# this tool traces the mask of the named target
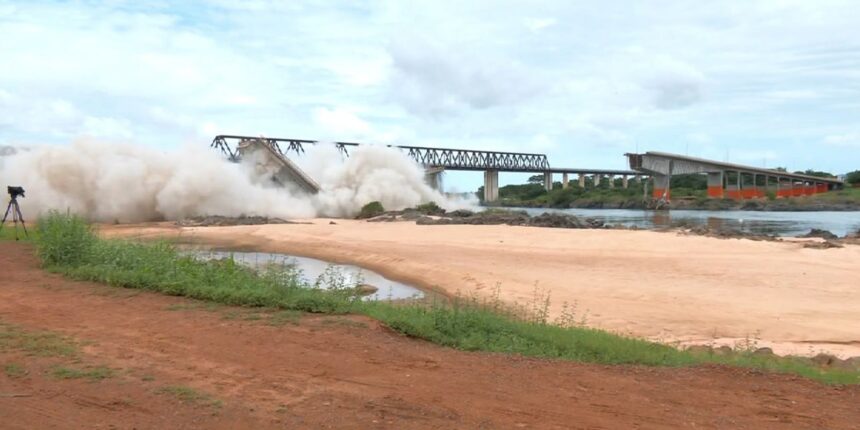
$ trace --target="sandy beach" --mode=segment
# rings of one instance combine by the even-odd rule
[[[824,351],[843,357],[860,355],[860,277],[860,245],[834,249],[810,249],[797,242],[767,242],[682,235],[676,233],[615,230],[578,230],[501,226],[419,226],[411,222],[377,223],[349,220],[310,219],[298,224],[222,227],[177,227],[171,223],[100,226],[102,235],[147,238],[180,236],[186,241],[227,248],[279,252],[362,266],[397,280],[450,294],[475,294],[489,297],[498,286],[502,300],[525,305],[533,303],[536,289],[550,296],[552,317],[558,316],[566,302],[591,326],[668,343],[731,345],[749,342],[773,348],[777,354],[812,354]]]

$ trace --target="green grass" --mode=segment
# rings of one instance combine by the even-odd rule
[[[24,352],[28,354],[45,357],[61,357],[70,358],[75,356],[78,352],[78,346],[70,340],[60,335],[51,332],[31,331],[27,331],[13,325],[0,322],[0,352],[16,350]]]
[[[80,279],[104,282],[112,285],[142,289],[229,305],[272,308],[290,312],[283,317],[289,321],[295,312],[310,312],[332,314],[365,314],[404,334],[461,350],[494,352],[607,364],[629,364],[659,366],[686,366],[709,363],[726,364],[801,375],[828,383],[860,383],[860,373],[836,369],[820,369],[800,359],[760,357],[745,351],[722,356],[683,351],[664,345],[571,324],[575,319],[568,315],[563,321],[548,321],[549,298],[537,296],[531,306],[515,309],[502,305],[498,297],[487,301],[464,297],[429,303],[417,301],[406,304],[361,301],[350,288],[321,289],[302,284],[291,267],[268,267],[265,272],[257,273],[229,259],[224,261],[201,261],[182,255],[167,243],[144,244],[118,240],[99,239],[84,220],[75,216],[52,213],[39,220],[37,251],[47,269]]]
[[[57,366],[50,371],[50,375],[58,379],[88,379],[92,381],[97,381],[112,377],[115,374],[113,370],[104,366],[100,366],[83,369],[78,369],[61,366]]]
[[[20,378],[26,376],[28,372],[26,370],[22,365],[15,363],[9,363],[4,366],[4,372],[8,377],[13,378]]]
[[[201,404],[216,407],[221,407],[221,401],[216,399],[209,395],[196,390],[190,387],[178,385],[174,385],[172,386],[166,386],[156,390],[156,394],[167,394],[173,396],[179,400],[186,403]]]

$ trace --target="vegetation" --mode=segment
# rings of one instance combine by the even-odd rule
[[[860,185],[860,170],[856,170],[848,173],[845,178],[845,182],[852,185]]]
[[[145,289],[232,305],[334,314],[355,313],[373,317],[401,333],[462,350],[500,352],[598,363],[682,366],[706,363],[723,363],[798,374],[832,383],[859,383],[859,372],[836,369],[820,369],[799,359],[764,357],[744,352],[723,356],[682,351],[668,346],[583,327],[568,310],[555,321],[548,319],[549,297],[536,292],[534,301],[530,306],[514,308],[503,305],[497,296],[492,300],[479,300],[473,297],[459,297],[443,301],[402,303],[361,301],[350,288],[324,289],[302,284],[292,267],[270,267],[259,274],[229,259],[222,261],[201,261],[182,255],[166,243],[144,244],[98,238],[84,221],[76,216],[51,213],[38,221],[40,233],[36,241],[37,251],[47,269],[76,278],[105,282],[112,285]]]
[[[51,370],[51,375],[56,378],[61,379],[88,379],[92,381],[96,381],[112,377],[114,373],[112,369],[102,366],[85,369],[77,369],[60,366],[57,366]]]
[[[568,188],[563,188],[561,182],[555,182],[552,190],[548,192],[543,188],[543,175],[536,175],[529,178],[528,183],[507,185],[499,188],[499,204],[503,206],[548,207],[558,208],[579,207],[642,207],[643,185],[640,181],[628,181],[628,188],[623,188],[623,179],[614,177],[613,187],[605,178],[598,186],[594,186],[593,177],[586,177],[584,188],[579,187],[576,179],[570,183]],[[680,175],[672,177],[672,198],[706,198],[707,178],[702,175]],[[477,194],[479,198],[483,199],[483,187],[479,187]]]
[[[10,378],[20,378],[26,376],[28,372],[24,368],[22,365],[15,363],[7,363],[4,367],[4,373]]]
[[[356,217],[356,219],[366,219],[381,215],[386,211],[383,206],[379,201],[374,201],[364,205],[361,209],[359,213]]]
[[[22,351],[28,354],[45,357],[62,357],[69,358],[75,356],[78,352],[78,348],[76,344],[70,340],[60,335],[51,332],[29,331],[24,330],[16,326],[0,322],[0,352],[10,351],[15,350]]]
[[[178,386],[166,386],[161,388],[156,391],[157,394],[169,394],[181,401],[187,403],[205,404],[210,406],[219,407],[221,406],[221,402],[209,395],[198,391],[190,387],[176,385]]]

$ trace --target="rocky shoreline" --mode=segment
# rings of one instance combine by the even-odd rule
[[[388,222],[413,221],[418,225],[502,225],[578,229],[605,229],[640,230],[640,228],[606,224],[602,221],[591,218],[583,218],[568,214],[558,213],[545,213],[531,217],[526,211],[493,208],[478,212],[463,210],[447,211],[432,205],[431,208],[413,208],[397,211],[387,211],[379,215],[366,219],[367,222]],[[747,232],[724,228],[713,228],[701,225],[691,225],[684,222],[653,230],[658,231],[711,237],[723,239],[746,239],[760,241],[783,241],[780,236]],[[841,238],[826,230],[813,229],[799,238],[823,239],[819,241],[811,241],[804,244],[807,248],[824,249],[841,247],[847,244],[860,244],[860,231]]]

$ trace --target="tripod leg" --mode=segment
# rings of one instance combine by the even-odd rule
[[[12,202],[10,201],[7,207],[7,210],[3,218],[2,222],[0,222],[0,229],[1,231],[3,226],[4,226],[10,212],[12,208]],[[14,215],[13,213],[13,217],[14,219]]]
[[[17,218],[21,221],[22,227],[25,233],[25,237],[29,237],[28,234],[25,223],[24,218],[21,212],[20,207],[16,200],[15,205],[15,209],[17,213]]]

